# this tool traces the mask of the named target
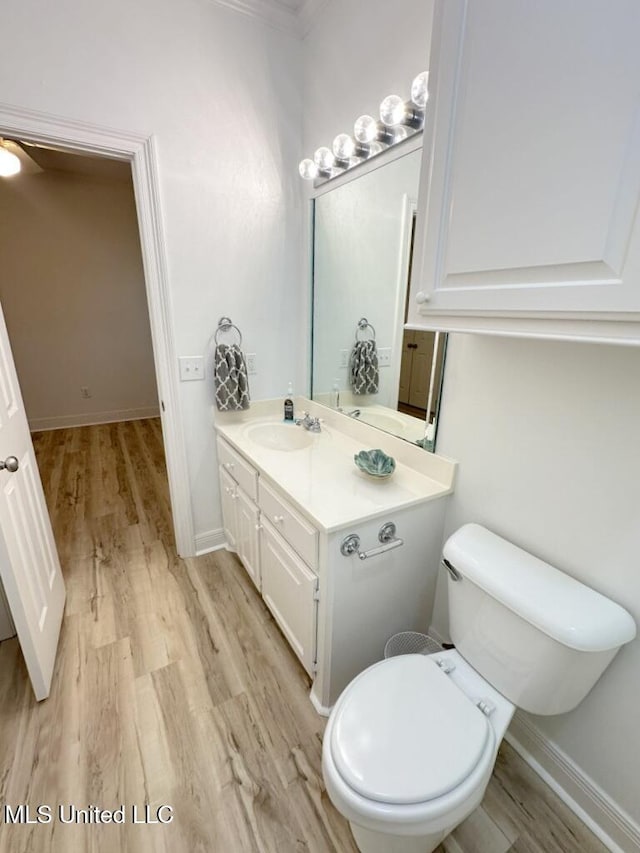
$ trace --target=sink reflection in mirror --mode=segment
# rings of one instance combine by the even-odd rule
[[[413,142],[413,150],[359,175],[355,171],[348,182],[321,185],[315,192],[314,209],[312,399],[341,410],[346,414],[428,449],[434,450],[446,346],[446,335],[425,331],[405,330],[415,224],[421,151]],[[356,381],[364,350],[356,348],[355,372],[350,368],[356,342],[375,340],[379,369],[367,363],[362,369],[368,381]]]

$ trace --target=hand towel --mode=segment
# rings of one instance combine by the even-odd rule
[[[215,398],[217,409],[221,411],[236,411],[248,409],[250,404],[249,388],[247,370],[244,356],[240,348],[237,344],[228,345],[224,344],[218,344],[215,349],[214,366]]]
[[[379,380],[379,371],[377,350],[375,340],[364,340],[355,342],[350,358],[350,384],[353,394],[378,394]]]

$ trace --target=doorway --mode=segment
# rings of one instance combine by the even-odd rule
[[[195,551],[184,438],[180,416],[173,340],[169,317],[168,287],[157,174],[157,156],[153,138],[108,129],[0,104],[0,136],[47,148],[128,162],[132,173],[148,310],[162,423],[161,433],[166,451],[168,483],[168,529],[173,528],[179,556],[191,556]],[[3,442],[20,452],[20,465],[15,455],[9,455],[2,463],[4,496],[0,543],[6,553],[1,574],[36,695],[40,699],[48,695],[64,598],[64,587],[58,583],[57,557],[47,530],[50,525],[38,476],[34,469],[36,464],[7,335],[3,321],[4,372],[3,387],[9,426],[3,426]],[[44,565],[34,558],[38,549],[50,554],[44,582]],[[14,499],[19,493],[20,536],[10,514],[18,507]],[[30,557],[28,583],[22,563],[28,551]],[[49,591],[54,597],[47,608]],[[26,489],[31,493],[25,503]]]
[[[172,519],[177,552],[182,557],[194,556],[196,552],[185,436],[181,417],[175,348],[169,310],[170,302],[166,255],[159,187],[156,140],[153,136],[118,130],[63,117],[18,108],[0,103],[0,136],[21,140],[32,144],[129,163],[132,175],[140,239],[157,385],[161,412],[162,432],[166,454]]]

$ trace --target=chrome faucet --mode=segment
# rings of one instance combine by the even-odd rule
[[[355,418],[359,418],[361,414],[361,410],[360,409],[356,409],[349,412],[344,413],[346,414],[350,417]]]
[[[296,425],[302,425],[307,431],[316,432],[316,433],[321,431],[321,425],[318,417],[311,417],[308,412],[304,412],[303,417],[295,420]]]

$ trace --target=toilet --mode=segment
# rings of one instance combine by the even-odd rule
[[[621,647],[636,636],[635,620],[621,606],[479,525],[467,523],[446,541],[443,554],[448,576],[450,634],[456,648],[430,655],[402,655],[373,664],[348,684],[331,712],[323,742],[323,777],[331,801],[347,819],[361,853],[429,853],[482,802],[500,744],[516,708],[544,715],[562,714],[578,706]]]

